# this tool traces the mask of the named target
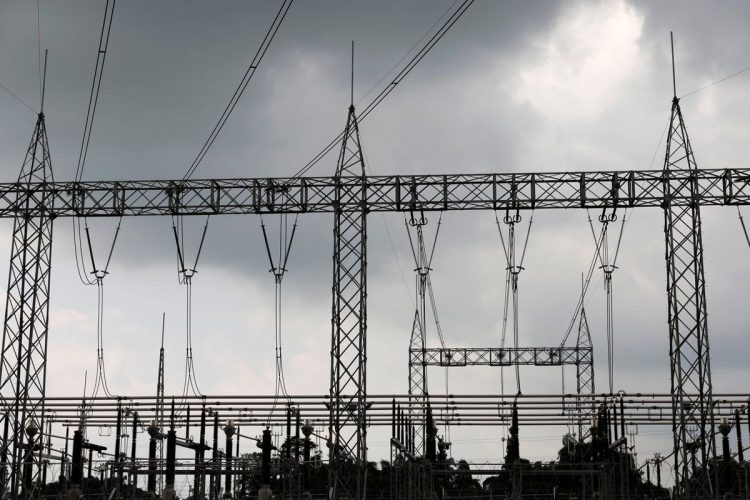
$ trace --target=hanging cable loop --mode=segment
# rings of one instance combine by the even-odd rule
[[[290,230],[287,214],[280,214],[279,219],[279,232],[276,260],[274,257],[268,232],[262,214],[260,217],[261,227],[264,243],[270,266],[269,272],[274,275],[275,291],[274,298],[275,304],[274,327],[275,349],[275,384],[274,399],[267,423],[270,427],[271,420],[277,406],[280,395],[284,396],[290,405],[290,398],[286,386],[283,363],[282,314],[282,282],[287,270],[287,265],[298,223],[298,214],[296,215]]]
[[[525,269],[523,264],[528,246],[529,239],[533,223],[533,211],[530,217],[520,257],[517,259],[517,248],[516,227],[522,220],[520,209],[516,209],[515,214],[510,214],[510,209],[506,208],[503,222],[507,227],[507,242],[497,212],[495,214],[496,223],[506,261],[506,278],[502,324],[501,341],[501,353],[505,346],[509,313],[512,312],[513,320],[512,326],[513,334],[513,348],[519,348],[519,320],[518,287],[520,273]],[[516,363],[514,369],[516,377],[517,394],[521,394],[520,367]],[[501,390],[504,394],[504,370],[501,364],[500,376]]]
[[[186,321],[186,338],[185,363],[182,398],[184,402],[190,391],[196,396],[204,397],[197,384],[192,347],[192,279],[197,273],[198,264],[203,250],[211,215],[206,216],[195,257],[192,266],[188,267],[186,262],[184,225],[182,215],[172,215],[172,230],[176,244],[177,262],[178,284],[185,285]]]

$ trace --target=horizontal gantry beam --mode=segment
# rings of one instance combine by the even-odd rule
[[[509,366],[518,365],[551,366],[586,364],[592,362],[592,348],[562,347],[539,347],[537,348],[430,348],[422,350],[412,350],[412,354],[424,352],[424,362],[426,366],[454,367],[459,366]]]
[[[391,212],[459,210],[479,210],[644,207],[698,203],[702,205],[750,205],[750,169],[718,169],[710,170],[665,172],[660,170],[546,173],[528,173],[347,177],[218,179],[214,180],[61,182],[30,184],[8,183],[0,185],[0,217],[31,216],[39,215],[104,217],[113,216],[293,213],[324,213],[338,210],[357,210],[363,202],[369,211]],[[364,201],[346,193],[359,191],[364,184]],[[697,185],[697,197],[690,195],[693,182]]]

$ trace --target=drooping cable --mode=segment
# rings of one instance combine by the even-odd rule
[[[276,35],[294,0],[284,0],[276,14],[263,39],[241,80],[233,93],[214,127],[185,174],[182,180],[187,180],[193,175],[215,141],[257,70],[271,43]]]
[[[592,220],[587,210],[590,229],[597,249],[596,254],[604,275],[604,282],[606,297],[606,328],[608,363],[608,379],[610,394],[614,394],[614,332],[613,289],[612,276],[617,267],[616,263],[620,249],[627,216],[626,208],[620,225],[620,229],[613,256],[610,249],[608,228],[610,223],[617,220],[616,210],[609,214],[603,211],[597,219],[602,224],[600,240],[597,242]]]
[[[530,217],[520,257],[517,257],[516,240],[516,224],[520,223],[522,219],[518,210],[513,216],[507,210],[503,220],[508,229],[507,243],[503,231],[497,212],[495,216],[496,225],[500,236],[501,244],[506,260],[506,285],[501,344],[501,348],[504,348],[507,327],[508,309],[508,296],[510,292],[510,307],[513,317],[512,327],[513,331],[513,340],[515,349],[519,348],[519,314],[518,291],[518,282],[521,271],[525,269],[523,266],[533,223],[533,211]],[[516,381],[517,394],[521,394],[520,365],[514,362]],[[501,365],[501,390],[504,390],[504,373]]]
[[[443,37],[464,14],[474,2],[474,0],[463,0],[461,4],[455,8],[438,30],[433,33],[414,55],[395,76],[364,108],[358,116],[358,122],[361,123],[406,77]],[[304,175],[340,144],[344,136],[341,132],[292,177],[296,178]],[[446,18],[445,12],[440,19]],[[434,30],[434,26],[427,33]],[[420,40],[425,39],[426,34]]]
[[[109,273],[109,268],[120,230],[122,217],[118,221],[112,240],[104,266],[101,268],[96,265],[94,246],[92,242],[90,231],[87,224],[84,229],[92,271],[91,275],[95,278],[88,283],[97,285],[97,319],[96,324],[97,346],[96,350],[97,354],[96,371],[90,399],[97,397],[100,389],[108,397],[113,397],[113,393],[110,391],[106,374],[106,369],[104,353],[104,279]]]
[[[274,321],[274,342],[275,362],[274,399],[267,423],[269,426],[281,395],[291,404],[286,386],[283,362],[282,311],[282,283],[287,269],[287,265],[298,223],[298,213],[295,217],[290,229],[288,214],[279,214],[279,220],[278,239],[276,251],[272,253],[268,230],[261,214],[260,219],[262,233],[270,267],[269,271],[274,277],[275,293],[274,304],[275,308]]]
[[[442,211],[440,214],[430,248],[425,241],[424,227],[428,224],[428,220],[423,213],[417,218],[412,211],[410,219],[404,218],[404,223],[415,266],[415,321],[411,335],[409,348],[410,352],[409,394],[414,397],[415,404],[420,405],[423,397],[428,397],[429,392],[426,371],[423,366],[413,366],[410,355],[415,351],[425,351],[427,340],[427,304],[428,300],[439,342],[444,349],[445,342],[438,314],[437,305],[431,279],[432,264],[442,223]],[[444,377],[446,400],[446,408],[448,407],[449,381],[449,371],[447,366],[444,371]],[[411,409],[416,413],[415,417],[421,416],[422,408]],[[421,393],[414,393],[415,389]],[[446,435],[448,430],[446,421]]]
[[[190,390],[196,396],[203,396],[197,384],[192,346],[192,280],[197,272],[199,261],[205,241],[211,215],[206,216],[194,261],[191,267],[186,266],[184,224],[181,215],[172,215],[172,229],[176,245],[178,274],[178,282],[185,286],[186,300],[186,351],[182,399],[186,399]]]
[[[581,295],[579,296],[572,316],[559,347],[564,347],[570,335],[573,330],[586,300],[586,295],[590,285],[594,270],[596,269],[596,265],[599,261],[599,254],[603,239],[603,234],[600,233],[599,237],[595,239],[596,247],[587,271]]]

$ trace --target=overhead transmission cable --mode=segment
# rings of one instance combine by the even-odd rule
[[[603,234],[601,232],[599,238],[595,240],[595,250],[587,271],[582,292],[579,296],[570,321],[561,341],[560,347],[564,347],[569,337],[575,326],[586,300],[586,295],[590,286],[593,273],[597,266],[599,252],[603,239]]]
[[[750,247],[750,237],[748,236],[748,232],[742,215],[739,206],[737,208],[738,215],[745,239],[749,247]]]
[[[501,341],[501,350],[505,348],[506,337],[509,308],[509,302],[513,318],[513,343],[516,350],[519,346],[519,327],[518,282],[521,271],[525,269],[523,266],[533,223],[533,211],[530,217],[520,257],[518,257],[517,250],[516,224],[520,223],[522,219],[518,210],[513,216],[506,209],[506,214],[503,218],[503,222],[507,227],[508,232],[507,243],[506,242],[497,212],[495,214],[495,219],[503,251],[506,258],[506,280]],[[517,394],[521,394],[520,368],[518,363],[514,363],[515,367]],[[504,371],[501,365],[501,392],[504,393]],[[510,294],[510,302],[508,299]]]
[[[415,266],[416,276],[415,324],[410,341],[410,349],[425,349],[427,340],[427,302],[429,301],[437,335],[442,348],[445,349],[445,342],[438,314],[434,291],[431,281],[432,264],[442,223],[442,215],[441,211],[436,227],[431,247],[429,251],[425,242],[424,229],[428,222],[423,212],[418,219],[412,212],[410,219],[404,218],[404,222]],[[424,368],[418,367],[421,372],[423,394],[429,397],[428,382]],[[447,366],[444,372],[446,407],[448,406],[449,382],[449,371]],[[448,425],[446,420],[445,432],[448,433]],[[412,388],[410,383],[409,391],[411,395]]]
[[[608,215],[605,208],[598,218],[602,226],[599,244],[597,244],[597,239],[590,214],[587,209],[588,221],[595,244],[597,257],[604,275],[604,283],[606,295],[606,329],[608,360],[608,378],[610,394],[614,394],[614,331],[612,275],[617,268],[616,264],[620,249],[627,216],[627,207],[623,215],[613,257],[610,249],[608,228],[610,223],[617,221],[616,209]]]
[[[297,227],[298,213],[295,217],[290,229],[288,214],[280,214],[277,246],[274,253],[262,214],[260,218],[261,229],[270,266],[269,272],[273,274],[275,287],[275,308],[274,323],[275,365],[274,398],[271,410],[268,417],[267,425],[270,426],[270,422],[281,395],[291,404],[286,386],[283,362],[282,311],[282,282],[287,270],[287,265]],[[273,257],[276,252],[276,258]]]
[[[463,0],[460,5],[453,10],[437,31],[432,34],[416,53],[384,88],[366,105],[357,118],[360,124],[406,77],[443,37],[462,16],[474,2],[474,0]],[[344,136],[344,132],[341,132],[292,177],[296,178],[304,175],[340,144]],[[429,33],[434,29],[434,25],[426,32]],[[447,15],[444,13],[440,19],[444,19]],[[424,39],[427,35],[426,33],[420,40]]]
[[[241,80],[235,89],[218,120],[182,179],[187,180],[194,174],[225,125],[228,119],[260,65],[288,12],[294,0],[284,0],[276,14],[263,39]]]
[[[104,361],[103,330],[103,319],[104,297],[103,279],[107,276],[114,247],[120,230],[122,217],[118,220],[114,235],[105,266],[101,269],[96,266],[90,228],[84,215],[82,229],[80,216],[73,218],[73,230],[74,252],[76,259],[76,268],[79,278],[84,285],[97,285],[97,371],[92,391],[93,397],[102,389],[107,396],[111,396],[108,386]],[[83,135],[80,149],[75,178],[76,183],[80,182],[82,177],[93,126],[93,121],[96,110],[114,12],[115,0],[107,0],[101,29],[95,69],[89,99]],[[82,238],[85,231],[91,268],[91,272],[87,268]],[[41,37],[38,25],[38,40],[41,66]],[[43,100],[43,87],[40,92]],[[38,10],[37,22],[40,23]]]
[[[197,378],[195,372],[192,345],[192,280],[197,271],[199,261],[205,241],[211,215],[206,216],[194,262],[190,268],[186,264],[184,225],[181,215],[172,215],[172,228],[175,240],[177,252],[178,282],[185,286],[186,294],[186,352],[182,400],[188,396],[188,392],[192,391],[195,396],[203,396],[197,384]]]
[[[31,111],[36,114],[39,112],[35,109],[25,101],[13,92],[6,86],[1,83],[0,84],[0,89],[4,90],[6,92],[17,101]]]

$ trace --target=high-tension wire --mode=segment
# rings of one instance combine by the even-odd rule
[[[261,215],[260,220],[262,233],[270,267],[269,272],[273,274],[275,287],[275,313],[274,318],[275,366],[274,399],[267,423],[269,425],[281,395],[289,401],[289,394],[287,390],[284,372],[283,359],[282,312],[282,282],[287,270],[287,265],[297,227],[298,215],[296,215],[290,229],[288,214],[280,214],[279,219],[278,239],[276,247],[273,251],[266,225]]]
[[[105,61],[107,53],[111,30],[116,0],[107,0],[105,6],[105,13],[102,23],[98,48],[96,63],[91,87],[83,135],[79,153],[75,177],[75,182],[80,182],[82,178],[90,141],[101,85]]]
[[[178,215],[172,217],[172,228],[177,252],[178,282],[185,286],[186,294],[186,351],[183,390],[183,399],[188,396],[188,392],[192,391],[195,396],[202,396],[197,384],[197,378],[195,372],[192,345],[192,280],[197,271],[199,261],[205,241],[210,219],[210,215],[206,217],[194,261],[191,267],[186,266],[185,242],[184,227],[182,216]]]
[[[614,394],[614,328],[613,305],[613,288],[612,277],[617,266],[616,264],[620,249],[627,216],[627,208],[623,214],[613,256],[609,242],[609,223],[617,221],[617,216],[615,211],[609,214],[603,211],[598,218],[602,226],[600,240],[597,245],[597,238],[594,229],[592,220],[589,213],[588,221],[595,244],[597,257],[604,275],[604,283],[606,295],[606,328],[608,360],[608,378],[610,394]]]
[[[416,53],[384,88],[366,105],[358,116],[358,122],[361,123],[406,77],[443,37],[462,16],[474,2],[474,0],[463,0],[459,6],[455,8],[436,32],[432,34]],[[292,177],[296,178],[304,175],[340,144],[344,136],[341,132]],[[446,14],[442,14],[441,19],[445,18]],[[434,29],[434,25],[428,32]],[[426,34],[420,40],[425,38]]]
[[[257,70],[271,43],[276,35],[294,0],[284,0],[276,14],[263,39],[241,80],[231,96],[217,122],[214,126],[209,135],[185,174],[182,180],[187,180],[193,175],[215,141]]]
[[[514,348],[519,348],[519,326],[518,283],[520,272],[525,269],[523,264],[533,223],[533,211],[530,217],[520,257],[517,257],[516,242],[516,224],[520,223],[522,219],[518,210],[513,216],[507,210],[502,222],[508,227],[507,245],[497,212],[495,214],[495,219],[503,251],[506,258],[506,282],[501,341],[501,348],[504,349],[505,345],[509,304],[508,298],[510,294],[511,309],[513,317],[513,336]],[[520,366],[515,364],[515,370],[517,394],[521,394]],[[504,371],[501,365],[501,392],[504,393]]]

